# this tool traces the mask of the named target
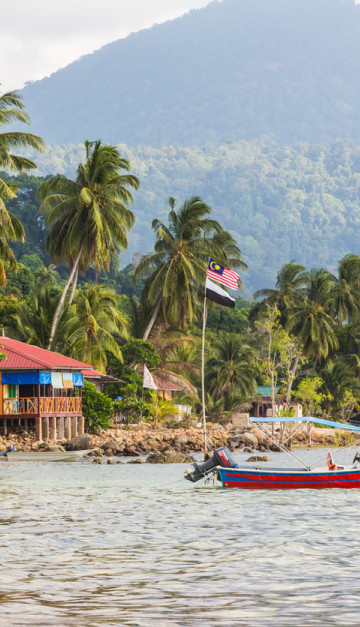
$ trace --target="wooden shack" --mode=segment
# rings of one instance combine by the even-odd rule
[[[26,429],[34,427],[37,440],[69,439],[84,432],[84,418],[82,412],[82,390],[84,383],[84,372],[94,372],[93,366],[53,352],[6,337],[0,337],[0,352],[7,355],[0,362],[0,431],[6,435],[9,427],[21,426]]]

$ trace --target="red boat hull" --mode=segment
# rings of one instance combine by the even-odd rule
[[[236,469],[218,468],[218,477],[224,488],[257,489],[277,490],[280,489],[318,489],[341,488],[341,489],[360,488],[360,469],[354,469],[334,471],[293,471],[244,469]]]

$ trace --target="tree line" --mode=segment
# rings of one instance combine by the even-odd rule
[[[222,265],[245,272],[247,268],[236,239],[212,215],[211,207],[198,196],[188,197],[180,204],[170,197],[167,215],[154,219],[151,224],[155,242],[153,252],[143,255],[124,270],[119,270],[119,254],[126,250],[135,218],[130,206],[141,182],[131,171],[131,164],[115,147],[98,141],[85,141],[85,158],[78,166],[75,178],[59,175],[47,177],[36,187],[40,213],[35,208],[32,217],[42,232],[45,250],[29,251],[17,263],[16,254],[25,238],[24,225],[8,207],[17,193],[16,183],[4,176],[0,180],[0,270],[1,288],[0,323],[7,335],[91,363],[100,370],[121,379],[124,383],[110,386],[108,393],[116,402],[116,409],[128,415],[129,419],[154,418],[154,399],[149,391],[142,397],[141,367],[145,364],[164,378],[182,386],[176,401],[191,406],[194,415],[200,414],[200,338],[201,306],[208,258],[213,257]],[[256,398],[258,385],[270,385],[274,407],[276,388],[287,403],[294,399],[302,401],[305,411],[347,420],[359,411],[360,393],[359,369],[360,313],[360,257],[351,253],[343,257],[335,274],[323,268],[308,270],[302,265],[292,262],[285,264],[278,273],[276,287],[259,290],[251,301],[239,297],[233,312],[213,305],[209,313],[206,352],[206,403],[209,420],[225,420],[237,408],[245,407]],[[0,134],[0,168],[22,173],[36,167],[34,161],[12,154],[13,148],[27,145],[42,151],[44,141],[29,133],[5,132]],[[0,96],[0,126],[15,120],[28,121],[22,102],[15,93]],[[156,418],[171,416],[174,409],[156,404]]]

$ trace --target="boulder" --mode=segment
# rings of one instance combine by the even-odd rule
[[[109,440],[102,444],[101,447],[102,449],[107,452],[109,451],[114,453],[121,452],[122,449],[119,446],[114,440]]]
[[[66,443],[66,450],[68,451],[85,450],[92,448],[92,441],[91,437],[87,434],[83,434],[76,436]]]
[[[252,456],[250,457],[245,461],[250,462],[256,462],[260,461],[267,462],[269,461],[269,457],[266,455],[262,456]]]
[[[255,428],[255,429],[252,430],[252,434],[257,438],[259,445],[263,445],[267,438],[265,434],[260,431],[260,430]]]
[[[65,448],[62,446],[60,445],[53,444],[49,445],[46,445],[43,450],[47,451],[56,452],[61,452],[65,451]],[[81,449],[76,449],[79,450],[83,450]],[[85,448],[84,450],[86,450]]]
[[[193,458],[189,455],[179,452],[170,450],[163,453],[157,452],[151,453],[148,457],[146,461],[148,463],[164,464],[173,463],[181,463],[194,462]]]
[[[281,448],[277,445],[276,444],[272,444],[270,448],[272,450],[270,451],[277,452],[281,452]]]
[[[181,448],[183,446],[188,444],[188,438],[183,436],[179,436],[181,437],[176,437],[174,441],[174,445]]]
[[[246,446],[250,446],[254,449],[257,449],[258,445],[258,440],[256,436],[253,433],[249,432],[245,432],[242,436],[242,440],[243,440]]]

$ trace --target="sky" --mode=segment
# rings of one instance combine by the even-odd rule
[[[0,67],[0,93],[15,89],[20,89],[27,82],[40,79],[67,65],[81,56],[90,53],[104,45],[137,31],[182,15],[190,10],[206,6],[211,0],[19,0],[12,2],[7,0],[1,10]]]

